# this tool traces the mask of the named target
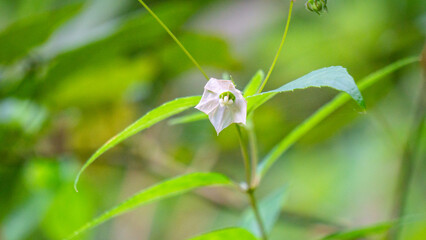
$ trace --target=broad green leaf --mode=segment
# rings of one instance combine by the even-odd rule
[[[71,239],[84,232],[108,220],[145,204],[160,200],[165,198],[174,196],[198,188],[208,186],[231,185],[232,182],[224,175],[216,173],[193,173],[184,175],[162,182],[147,189],[141,191],[115,207],[89,222],[76,231],[66,239]]]
[[[169,121],[170,126],[171,125],[174,125],[188,123],[206,119],[208,119],[208,115],[202,112],[196,112],[194,113],[188,114],[183,116],[174,118]]]
[[[339,239],[343,240],[344,239],[348,240],[351,239],[359,239],[373,235],[383,233],[391,228],[395,223],[396,222],[384,222],[386,223],[382,223],[365,227],[347,231],[343,231],[335,233],[334,233],[323,238],[323,240]]]
[[[229,229],[224,229],[215,231],[198,236],[190,239],[191,240],[256,240],[258,239],[251,234],[251,233],[244,229],[240,228],[227,228]]]
[[[350,96],[346,94],[341,93],[328,103],[322,107],[302,123],[299,125],[282,140],[271,150],[259,165],[258,170],[258,174],[262,177],[281,155],[291,146],[303,136],[316,126],[323,120],[344,104],[350,100]],[[396,62],[368,76],[359,82],[359,90],[364,90],[378,81],[387,75],[409,64],[420,61],[418,57],[409,57]]]
[[[364,110],[365,108],[365,103],[359,90],[353,79],[349,74],[346,69],[340,66],[334,66],[316,70],[293,81],[286,84],[277,89],[255,95],[247,99],[248,103],[248,112],[251,112],[260,106],[278,93],[290,91],[294,91],[296,89],[304,89],[310,87],[329,87],[341,91],[348,93]]]
[[[13,61],[25,56],[30,50],[46,41],[53,32],[56,29],[65,21],[78,12],[81,7],[81,4],[74,4],[62,8],[46,12],[33,16],[19,20],[13,23],[0,33],[0,45],[1,47],[0,52],[0,65],[5,65],[13,63]]]
[[[246,86],[243,92],[245,94],[242,96],[247,97],[256,94],[265,77],[265,75],[263,71],[259,69]]]
[[[270,233],[279,216],[282,206],[283,202],[285,199],[287,191],[287,187],[285,186],[280,188],[262,200],[259,204],[259,208],[260,214],[262,218],[266,232]],[[249,230],[257,236],[260,237],[261,235],[254,213],[250,207],[243,214],[241,226],[246,229]]]
[[[166,103],[152,110],[146,114],[138,120],[129,126],[124,130],[109,140],[101,147],[88,159],[79,172],[75,180],[74,186],[77,192],[77,184],[80,176],[85,169],[101,155],[108,150],[124,140],[145,129],[150,127],[155,124],[169,117],[179,113],[189,108],[193,107],[200,101],[201,97],[199,96],[190,96],[192,97],[179,98]]]

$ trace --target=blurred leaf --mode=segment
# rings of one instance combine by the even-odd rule
[[[291,146],[303,136],[316,126],[322,121],[345,103],[350,100],[350,96],[346,94],[341,93],[328,103],[322,107],[302,123],[300,124],[282,140],[271,150],[259,165],[258,174],[262,177],[277,159]],[[418,57],[409,57],[396,62],[385,67],[369,75],[359,82],[359,90],[364,90],[384,77],[389,74],[409,64],[420,61]],[[252,97],[263,96],[264,95],[256,95]]]
[[[69,76],[64,77],[64,81],[60,82],[55,90],[48,93],[46,99],[50,104],[60,109],[72,106],[77,106],[85,108],[98,105],[102,103],[109,103],[122,99],[129,87],[148,79],[153,75],[153,65],[150,59],[145,57],[141,58],[135,58],[130,60],[118,58],[115,58],[101,66],[81,70]]]
[[[206,119],[208,119],[208,115],[202,112],[197,112],[189,114],[183,116],[174,118],[168,121],[170,122],[167,122],[171,125],[174,125],[188,123]]]
[[[227,43],[222,39],[215,36],[192,33],[186,33],[178,38],[182,43],[200,64],[205,65],[213,66],[229,70],[236,64],[236,60],[232,56]],[[187,57],[177,45],[174,43],[162,48],[161,52],[159,53],[167,72],[172,75],[175,75],[187,70],[194,68],[194,65]]]
[[[112,218],[122,214],[142,205],[180,194],[199,187],[223,185],[230,185],[231,181],[226,176],[216,173],[193,173],[181,176],[168,180],[167,180],[140,192],[95,219],[87,223],[81,228],[66,239],[71,239],[80,234]]]
[[[35,229],[43,218],[50,203],[53,195],[50,191],[39,191],[30,196],[30,197],[26,202],[21,205],[18,205],[18,208],[14,211],[4,220],[1,228],[3,236],[5,240],[15,240],[26,239]]]
[[[61,25],[65,21],[78,12],[81,7],[81,4],[74,4],[62,8],[50,11],[44,13],[19,20],[12,24],[0,33],[0,46],[2,46],[0,50],[0,64],[6,65],[12,63],[19,58],[23,57],[33,48],[41,44],[48,39],[55,29]]]
[[[333,88],[337,90],[346,92],[363,108],[365,108],[365,103],[359,90],[353,79],[349,74],[345,68],[338,66],[333,66],[331,67],[323,68],[312,72],[284,85],[277,89],[255,95],[247,99],[248,105],[248,112],[253,111],[278,93],[290,91],[294,91],[296,89],[303,89],[311,87],[328,87]]]
[[[190,239],[191,240],[243,240],[256,240],[256,238],[250,233],[244,229],[240,228],[227,228],[229,229],[224,229],[215,231],[198,236]]]
[[[340,239],[358,239],[366,237],[377,234],[383,233],[390,229],[395,223],[396,222],[384,222],[386,223],[382,223],[369,226],[353,230],[345,231],[340,232],[329,235],[323,238],[323,240]]]
[[[258,70],[257,72],[246,86],[243,92],[244,92],[244,95],[243,95],[245,98],[249,96],[251,96],[257,93],[258,90],[264,79],[265,75],[263,71],[262,70]]]
[[[284,200],[286,196],[287,191],[287,187],[285,186],[280,188],[260,201],[259,205],[259,209],[266,232],[269,233],[272,231],[273,227],[279,216],[282,206]],[[249,230],[257,236],[260,237],[261,235],[253,210],[249,207],[243,214],[241,226],[246,229]]]
[[[161,43],[161,47],[164,47],[163,39],[168,39],[168,35],[149,14],[141,10],[138,14],[134,14],[128,17],[119,25],[120,27],[112,34],[104,38],[60,54],[51,63],[50,68],[44,80],[45,81],[44,90],[55,90],[55,83],[62,81],[68,76],[73,75],[85,69],[102,67],[108,62],[113,62],[117,59],[127,58],[131,59],[139,54],[144,54],[148,53]],[[187,19],[197,10],[197,3],[189,2],[168,2],[155,5],[154,10],[159,16],[169,27],[173,31],[184,24]]]
[[[193,107],[200,101],[201,97],[199,96],[193,96],[191,97],[179,98],[166,103],[152,110],[145,115],[112,138],[96,151],[83,166],[79,172],[75,180],[75,188],[77,192],[77,186],[78,181],[80,176],[85,169],[101,155],[109,149],[113,147],[124,140],[145,129],[150,127],[155,124],[169,117],[179,113],[191,107]]]

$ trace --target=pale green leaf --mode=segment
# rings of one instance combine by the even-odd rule
[[[170,125],[174,125],[187,123],[208,119],[208,115],[202,112],[197,112],[189,114],[183,116],[174,118],[172,119],[168,122]]]
[[[74,186],[77,192],[77,184],[80,176],[85,169],[101,155],[108,150],[124,140],[145,129],[150,127],[155,124],[169,117],[177,114],[189,108],[193,107],[200,101],[201,97],[199,96],[190,96],[192,97],[179,98],[166,103],[152,110],[146,114],[138,120],[129,126],[124,130],[109,140],[101,147],[88,159],[79,172],[75,180]]]
[[[282,140],[271,150],[259,165],[258,170],[258,175],[263,176],[273,164],[287,149],[316,126],[323,120],[344,104],[350,100],[350,96],[346,94],[341,93],[332,100],[317,111],[302,123],[299,125]],[[368,76],[359,82],[359,90],[364,90],[384,77],[389,74],[409,64],[419,61],[418,57],[411,57],[396,62]]]
[[[141,191],[115,207],[89,222],[76,231],[66,239],[71,239],[92,228],[108,220],[145,204],[160,200],[169,197],[184,193],[197,188],[208,186],[231,185],[232,183],[226,176],[216,173],[193,173],[181,176],[162,182],[147,189]]]
[[[329,240],[333,239],[337,240],[338,239],[343,240],[343,239],[347,240],[352,239],[359,239],[378,234],[383,233],[389,230],[395,223],[396,222],[384,222],[386,223],[381,223],[369,226],[351,230],[338,232],[336,233],[331,234],[323,238],[323,240]]]
[[[243,92],[245,94],[242,96],[246,97],[251,96],[257,93],[258,90],[264,79],[265,75],[263,71],[259,69],[246,86]]]
[[[43,13],[19,20],[13,23],[0,33],[0,65],[2,64],[7,65],[20,58],[25,56],[31,49],[41,44],[47,40],[53,32],[55,30],[65,21],[78,12],[81,7],[81,4],[73,4],[62,8],[44,12]]]
[[[229,229],[224,229],[215,231],[198,236],[190,239],[191,240],[256,240],[258,239],[251,234],[251,233],[244,229],[240,228],[227,228]]]
[[[349,74],[346,69],[340,66],[334,66],[316,70],[293,81],[286,84],[274,90],[269,91],[258,94],[252,96],[247,99],[248,103],[248,112],[250,113],[274,96],[279,93],[291,91],[298,89],[303,89],[311,87],[329,87],[341,91],[345,92],[351,96],[358,104],[360,107],[365,108],[365,103],[359,90],[353,79]]]
[[[280,188],[259,202],[259,209],[266,232],[269,233],[271,232],[278,218],[284,201],[286,196],[287,191],[287,187],[285,186]],[[249,230],[257,236],[260,237],[261,235],[254,213],[250,207],[243,214],[241,226],[246,229]]]

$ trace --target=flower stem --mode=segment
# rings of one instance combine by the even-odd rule
[[[262,92],[262,91],[266,84],[274,68],[281,51],[285,41],[289,27],[291,19],[292,10],[294,2],[294,0],[291,0],[290,3],[289,11],[287,21],[282,39],[276,54],[271,66],[267,74],[267,75],[258,91],[258,93]]]
[[[249,197],[251,206],[252,208],[261,234],[262,240],[267,240],[267,236],[265,228],[260,214],[259,208],[258,208],[256,199],[254,195],[254,189],[248,189],[247,193]]]
[[[248,151],[244,140],[242,135],[240,126],[237,124],[235,124],[238,135],[240,146],[244,162],[246,177],[246,182],[248,186],[250,186],[251,180],[251,168]]]
[[[138,0],[143,7],[151,14],[154,18],[164,29],[171,37],[176,43],[180,48],[193,63],[199,70],[204,76],[208,81],[209,79],[209,77],[198,63],[187,50],[183,45],[171,31],[162,21],[144,2],[143,0]]]
[[[262,239],[263,240],[267,240],[267,235],[264,226],[257,203],[254,193],[256,186],[252,185],[253,180],[252,177],[253,173],[255,173],[255,165],[253,165],[253,161],[250,162],[248,151],[246,145],[246,143],[243,138],[240,126],[236,124],[236,129],[238,134],[237,134],[239,139],[241,150],[243,157],[245,168],[247,188],[245,191],[247,194],[249,198],[251,207],[253,211],[259,228],[261,233]],[[250,135],[249,138],[251,138]]]
[[[251,117],[247,122],[247,128],[249,144],[250,148],[251,166],[251,181],[249,185],[250,188],[255,188],[258,184],[257,172],[256,170],[258,162],[258,154],[256,136],[253,120]]]

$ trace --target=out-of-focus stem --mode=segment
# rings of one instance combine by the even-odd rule
[[[398,177],[397,188],[395,193],[394,216],[398,219],[404,217],[405,213],[406,205],[409,194],[410,185],[415,167],[416,151],[418,149],[421,137],[425,126],[426,118],[426,95],[424,94],[426,90],[426,46],[423,51],[423,54],[421,62],[423,67],[423,80],[421,83],[420,90],[416,106],[416,111],[411,128],[406,145],[405,146],[401,160],[401,164]],[[402,224],[389,232],[389,238],[395,240],[399,239],[402,231]]]

